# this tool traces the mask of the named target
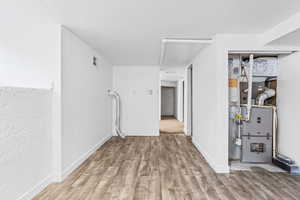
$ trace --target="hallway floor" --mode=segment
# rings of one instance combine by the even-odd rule
[[[106,143],[99,149],[79,168],[72,173],[64,182],[51,184],[33,200],[127,200],[183,200],[187,199],[202,200],[208,199],[213,200],[217,199],[236,200],[251,199],[255,200],[266,199],[274,200],[279,199],[300,199],[300,176],[292,176],[285,173],[272,173],[265,171],[252,172],[246,171],[233,172],[229,174],[216,174],[208,165],[202,156],[195,148],[191,142],[190,138],[182,135],[164,135],[157,137],[128,137],[124,140],[114,137]]]
[[[162,117],[161,121],[160,122],[160,134],[184,134],[184,126],[183,122],[181,122],[175,118],[173,117]]]

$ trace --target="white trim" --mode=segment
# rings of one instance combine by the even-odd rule
[[[230,172],[229,167],[230,166],[225,166],[216,164],[212,158],[208,153],[201,148],[199,144],[197,144],[194,140],[192,141],[194,145],[198,150],[204,157],[207,162],[213,170],[217,173],[228,173]]]
[[[265,49],[267,50],[230,50],[229,49],[228,54],[248,54],[263,55],[267,55],[274,56],[290,54],[294,53],[297,50],[271,50]]]
[[[163,66],[164,59],[165,57],[165,53],[166,49],[165,44],[170,43],[177,43],[194,44],[210,44],[214,41],[211,39],[204,39],[198,38],[200,39],[194,38],[162,38],[161,41],[161,47],[160,58],[159,62],[160,66]]]
[[[30,200],[46,188],[48,185],[56,180],[54,176],[52,175],[50,175],[44,179],[29,190],[26,192],[20,197],[16,200]],[[112,137],[111,135],[107,137],[106,137],[100,142],[92,148],[79,159],[76,161],[69,167],[63,172],[62,180],[63,180],[71,173],[77,168],[87,159],[98,149],[106,142]]]
[[[86,160],[96,151],[106,142],[113,136],[111,134],[103,139],[97,144],[88,151],[82,155],[79,159],[74,162],[68,167],[64,170],[63,169],[62,178],[61,182],[62,181],[76,169]]]
[[[266,45],[293,32],[299,29],[300,27],[300,12],[297,13],[286,20],[280,23],[262,34],[261,34],[260,38],[261,42],[262,45]]]
[[[161,48],[160,57],[159,64],[162,65],[163,65],[163,61],[165,56],[165,44],[162,40],[161,42]]]
[[[19,196],[18,200],[30,200],[46,188],[49,184],[53,182],[53,175],[50,175],[44,179],[29,190],[20,197]]]

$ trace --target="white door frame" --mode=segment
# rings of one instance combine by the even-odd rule
[[[191,63],[186,69],[184,89],[184,124],[185,134],[189,136],[192,136],[193,118],[193,76],[193,66]]]

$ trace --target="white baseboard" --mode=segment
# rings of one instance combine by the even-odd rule
[[[63,171],[63,175],[61,180],[63,180],[72,172],[82,164],[85,160],[89,158],[92,153],[93,153],[99,148],[107,141],[113,136],[108,136],[106,137],[87,152],[82,156],[75,162],[69,167],[65,170]],[[54,175],[51,174],[33,187],[28,191],[25,193],[20,197],[16,200],[30,200],[46,188],[50,183],[54,182]]]
[[[63,171],[61,181],[62,179],[62,181],[76,169],[86,160],[98,149],[113,136],[111,134],[103,139],[97,144],[93,147],[87,152],[85,153],[78,159],[74,162],[68,167],[64,170]]]
[[[47,177],[37,184],[24,194],[20,197],[19,196],[18,200],[30,200],[46,188],[49,184],[53,182],[53,175],[51,175]]]
[[[228,166],[220,165],[216,164],[212,158],[208,153],[201,148],[199,144],[198,144],[194,141],[192,141],[195,146],[198,150],[203,156],[213,170],[217,173],[229,173],[230,171]]]

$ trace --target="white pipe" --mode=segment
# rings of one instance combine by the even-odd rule
[[[116,107],[115,110],[116,111],[115,116],[115,128],[117,135],[123,138],[125,138],[125,133],[124,135],[121,131],[120,124],[120,97],[118,93],[114,91],[110,90],[108,90],[108,95],[113,97],[115,100]]]
[[[275,96],[275,91],[276,90],[272,89],[266,87],[263,93],[257,96],[256,101],[257,105],[264,105],[264,101],[267,99],[272,97]]]
[[[252,53],[249,58],[249,66],[248,83],[248,92],[247,107],[247,111],[245,121],[249,121],[250,120],[252,104],[251,99],[252,101],[252,90],[253,74],[253,69],[254,57]]]

